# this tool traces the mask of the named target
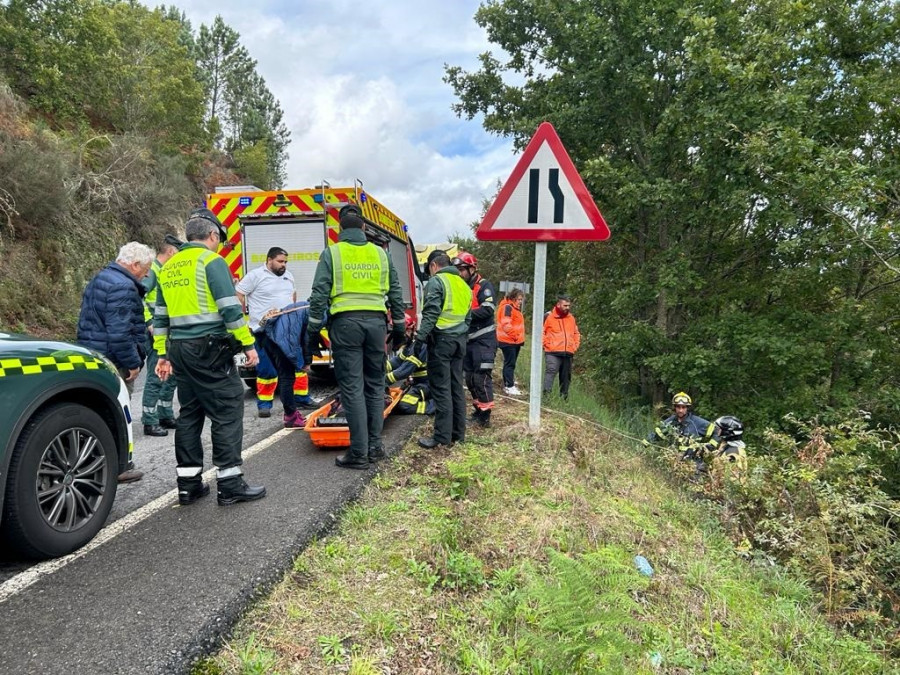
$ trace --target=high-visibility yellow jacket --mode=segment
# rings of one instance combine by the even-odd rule
[[[350,248],[368,250],[379,248],[367,242],[365,234],[361,229],[349,228],[340,233],[338,243],[327,247],[321,254],[316,270],[309,299],[309,310],[308,329],[312,332],[318,332],[325,327],[326,313],[335,314],[335,298],[339,307],[343,306],[342,311],[352,311],[355,300],[350,295],[345,302],[334,292],[336,277],[337,259],[335,254],[339,246],[347,246],[340,250],[341,262],[356,260],[355,251],[347,252]],[[403,294],[397,273],[387,256],[383,260],[379,254],[379,260],[387,261],[388,275],[386,292],[381,295],[381,308],[377,311],[385,311],[385,298],[389,307],[393,326],[404,326],[405,320]],[[342,294],[349,291],[356,294],[352,279],[353,269],[349,271],[351,282],[348,286],[345,282]],[[363,286],[371,289],[369,285],[369,279]],[[369,309],[369,306],[355,309]]]
[[[338,242],[331,247],[333,265],[332,270],[332,286],[330,296],[330,311],[332,315],[348,311],[366,311],[387,312],[385,301],[389,288],[389,276],[390,268],[385,250],[370,243],[361,246],[346,242]]]
[[[224,259],[201,244],[187,243],[162,267],[158,275],[158,292],[154,315],[154,349],[162,356],[166,354],[166,340],[190,339],[210,335],[225,335],[230,332],[245,348],[253,347],[254,340],[243,315],[241,306],[235,294],[230,272]]]
[[[468,326],[471,316],[472,290],[454,266],[448,266],[438,271],[427,283],[425,287],[421,322],[416,336],[423,341],[435,330],[450,336],[465,335],[468,331]]]
[[[157,259],[153,259],[151,263],[151,268],[148,274],[141,282],[146,291],[144,298],[144,320],[149,324],[153,318],[153,313],[157,295],[157,282],[158,274],[162,266]]]

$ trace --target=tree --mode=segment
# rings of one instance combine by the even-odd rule
[[[600,245],[564,245],[561,259],[567,287],[577,294],[580,322],[589,340],[589,359],[613,400],[664,401],[671,390],[689,389],[711,410],[746,411],[750,423],[776,421],[787,409],[806,414],[830,405],[872,404],[886,416],[897,411],[897,339],[886,329],[899,308],[891,274],[865,242],[876,238],[888,257],[897,253],[892,234],[897,202],[878,196],[896,194],[898,121],[900,13],[896,2],[857,0],[840,7],[818,0],[806,3],[701,0],[688,6],[673,0],[638,2],[603,0],[499,0],[483,3],[475,19],[508,57],[502,61],[488,52],[475,73],[450,66],[445,77],[458,95],[457,113],[468,118],[483,114],[485,128],[524,144],[542,120],[552,121],[612,227],[613,239]]]
[[[93,0],[11,0],[0,7],[0,66],[14,90],[36,109],[64,123],[82,120],[97,68],[103,68],[102,56],[114,41],[111,26],[103,22],[98,3]]]
[[[266,180],[259,185],[272,188],[282,186],[286,177],[287,146],[289,142],[290,134],[283,122],[283,112],[279,104],[267,87],[263,78],[254,72],[249,74],[243,81],[243,86],[230,92],[229,103],[230,130],[226,148],[232,152],[251,147],[265,147],[266,167]]]
[[[192,26],[184,11],[180,10],[175,6],[160,5],[156,11],[162,15],[166,20],[176,22],[179,26],[179,31],[178,42],[184,48],[196,59],[197,55],[196,50],[197,48]]]
[[[196,80],[196,69],[190,52],[183,44],[183,24],[133,2],[99,2],[95,0],[26,1],[12,0],[0,9],[0,63],[14,89],[34,107],[63,125],[91,126],[102,131],[142,133],[172,146],[193,144],[201,140],[202,92]]]
[[[245,48],[240,45],[240,36],[235,30],[226,25],[221,16],[216,16],[212,26],[201,25],[196,43],[197,47],[198,63],[205,89],[206,103],[205,121],[217,147],[222,147],[223,120],[227,120],[229,115],[226,93],[240,87],[240,78],[248,75],[254,70],[256,65]]]
[[[98,77],[88,98],[89,103],[93,103],[95,120],[105,118],[110,126],[118,132],[136,132],[160,139],[172,146],[205,145],[205,135],[202,124],[203,94],[192,55],[184,43],[183,24],[178,20],[169,19],[161,10],[152,11],[140,5],[120,2],[100,8],[104,24],[111,26],[115,38],[105,56],[103,77]]]
[[[201,24],[197,42],[198,61],[206,91],[207,110],[206,115],[207,128],[218,146],[233,154],[241,150],[255,149],[252,155],[256,156],[260,148],[265,148],[267,172],[260,187],[280,187],[285,179],[286,150],[290,134],[283,122],[283,110],[256,70],[256,63],[240,43],[240,35],[217,16],[211,28]],[[264,177],[254,171],[256,181]]]

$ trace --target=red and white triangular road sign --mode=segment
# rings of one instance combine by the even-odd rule
[[[545,121],[539,126],[513,171],[476,231],[478,240],[522,241],[588,241],[607,240],[610,235],[609,228],[551,124]]]

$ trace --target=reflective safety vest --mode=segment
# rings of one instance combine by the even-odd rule
[[[331,293],[330,310],[331,315],[349,311],[375,311],[387,313],[385,298],[389,290],[389,278],[390,268],[386,252],[382,248],[370,243],[360,246],[345,242],[339,242],[331,246],[333,269],[333,280]]]
[[[218,257],[216,253],[200,247],[192,247],[180,252],[164,265],[158,274],[158,285],[164,293],[168,312],[170,328],[201,324],[224,323],[208,285],[206,277],[206,266]]]
[[[462,277],[452,274],[437,274],[436,276],[441,282],[444,288],[444,296],[442,310],[435,326],[439,330],[445,330],[457,326],[465,321],[472,302],[472,290]]]
[[[151,269],[154,273],[156,278],[156,282],[152,288],[144,295],[144,316],[145,322],[152,322],[153,310],[156,300],[158,287],[159,273],[162,267],[158,260],[153,259],[151,263]]]

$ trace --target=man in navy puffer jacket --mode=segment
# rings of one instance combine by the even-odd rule
[[[129,242],[121,247],[117,259],[102,270],[89,282],[84,291],[77,329],[77,343],[100,352],[112,361],[125,381],[129,392],[133,392],[133,383],[144,363],[147,333],[144,315],[143,298],[145,291],[140,282],[149,272],[155,252],[147,246],[137,242]],[[140,479],[143,474],[129,465],[128,469],[119,476],[119,482],[132,482]]]

